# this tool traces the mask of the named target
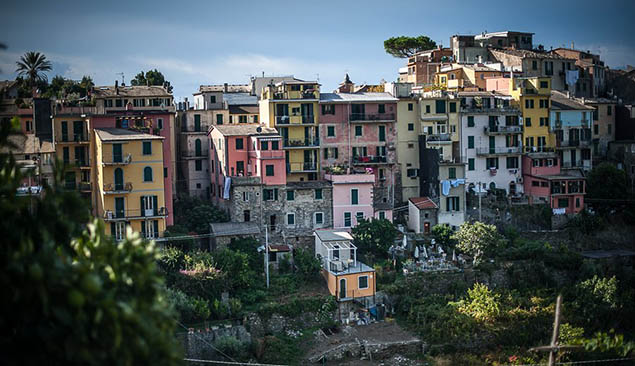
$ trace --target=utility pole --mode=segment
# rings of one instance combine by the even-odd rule
[[[561,311],[562,295],[558,295],[556,304],[553,333],[551,343],[549,346],[543,346],[531,348],[530,351],[544,351],[549,352],[549,357],[548,366],[555,366],[557,353],[561,350],[572,349],[580,348],[582,346],[563,345],[559,345],[558,340],[559,336],[560,320]]]
[[[264,261],[265,265],[266,283],[267,288],[269,288],[269,267],[268,258],[269,254],[268,245],[268,227],[266,224],[265,229],[265,256]]]
[[[481,193],[482,188],[482,184],[479,180],[478,184],[479,184],[478,188],[479,206],[479,221],[482,222],[482,191]]]

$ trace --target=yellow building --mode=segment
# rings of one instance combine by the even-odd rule
[[[399,99],[397,106],[397,154],[401,171],[401,202],[407,202],[410,198],[419,196],[419,179],[418,175],[419,165],[419,137],[421,125],[418,120],[419,107],[417,98],[411,97],[404,97]]]
[[[164,191],[163,137],[139,132],[133,130],[112,128],[95,129],[95,165],[96,204],[97,216],[106,220],[106,231],[119,240],[123,238],[126,226],[130,226],[135,231],[140,232],[143,237],[150,238],[159,237],[165,229],[167,212]]]
[[[420,128],[421,134],[426,137],[426,147],[440,150],[442,157],[441,161],[450,161],[460,159],[460,149],[461,131],[459,127],[460,118],[459,114],[460,110],[460,102],[453,96],[441,90],[423,93],[419,102],[420,118],[421,124]]]
[[[64,179],[65,188],[70,189],[77,189],[93,204],[91,176],[92,177],[90,138],[90,118],[70,110],[66,113],[57,113],[53,119],[56,156],[58,160],[63,162],[67,168]]]
[[[283,140],[283,147],[285,151],[288,181],[298,181],[317,180],[319,169],[318,103],[320,98],[318,82],[296,80],[284,81],[265,87],[259,102],[261,123],[278,130]]]
[[[525,152],[539,152],[552,151],[555,147],[555,134],[551,133],[549,126],[550,96],[551,94],[551,77],[524,77],[522,78],[509,78],[509,93],[513,98],[516,104],[521,108],[524,128],[523,133],[523,137]]]

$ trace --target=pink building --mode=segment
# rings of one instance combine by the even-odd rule
[[[548,203],[553,210],[555,214],[568,214],[577,213],[584,209],[585,181],[583,173],[579,170],[568,170],[561,172],[561,163],[558,158],[548,154],[541,156],[539,153],[538,154],[526,155],[522,157],[522,166],[525,195],[527,196],[530,204],[542,202]]]
[[[374,211],[373,190],[375,179],[372,174],[344,174],[340,175],[328,174],[324,178],[332,183],[333,195],[333,227],[337,229],[340,228],[350,229],[358,224],[359,220],[373,218],[384,218],[392,221],[392,211]]]
[[[286,181],[285,156],[282,147],[281,137],[275,129],[256,125],[218,125],[211,127],[209,134],[211,189],[211,198],[217,204],[223,207],[226,203],[225,184],[231,185],[231,180],[240,177],[256,177],[262,185],[284,185]],[[226,183],[226,177],[230,177],[230,182]]]
[[[93,96],[96,102],[95,113],[91,115],[91,128],[117,128],[132,129],[164,137],[163,143],[164,189],[165,202],[168,213],[166,220],[167,227],[174,224],[173,208],[173,194],[175,190],[175,163],[176,159],[174,141],[174,118],[175,110],[172,96],[167,89],[161,86],[119,86],[116,81],[114,86],[96,86],[93,91]]]
[[[373,196],[373,207],[376,213],[390,217],[394,202],[395,175],[398,170],[396,158],[396,141],[397,99],[388,93],[380,92],[353,92],[355,86],[347,77],[336,93],[321,93],[319,117],[320,124],[321,164],[326,174],[333,172],[372,173],[374,177]],[[334,200],[334,206],[340,204]]]

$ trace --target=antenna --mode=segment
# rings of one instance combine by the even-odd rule
[[[116,73],[116,75],[120,75],[122,79],[122,86],[125,85],[124,73],[122,72],[118,73]]]
[[[316,79],[318,80],[315,80],[319,83],[320,78],[319,77],[319,73],[316,74]]]

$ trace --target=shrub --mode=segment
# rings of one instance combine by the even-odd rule
[[[246,345],[235,337],[227,336],[221,336],[214,344],[215,348],[216,348],[223,354],[232,358],[242,358],[245,354],[247,350]]]
[[[458,311],[471,317],[478,321],[492,322],[499,316],[501,312],[500,295],[492,292],[486,285],[477,283],[475,283],[472,289],[468,289],[468,294],[467,299],[459,301],[457,304]]]
[[[278,265],[278,271],[281,273],[289,273],[291,270],[291,262],[289,254],[285,254],[279,262]]]
[[[319,275],[321,267],[320,261],[308,251],[301,248],[296,248],[294,251],[294,262],[295,266],[298,270],[298,272],[305,280],[314,279]]]
[[[196,297],[191,297],[178,290],[168,288],[166,291],[167,298],[179,315],[181,320],[186,323],[197,323],[208,319],[211,314],[208,303],[206,300]]]

